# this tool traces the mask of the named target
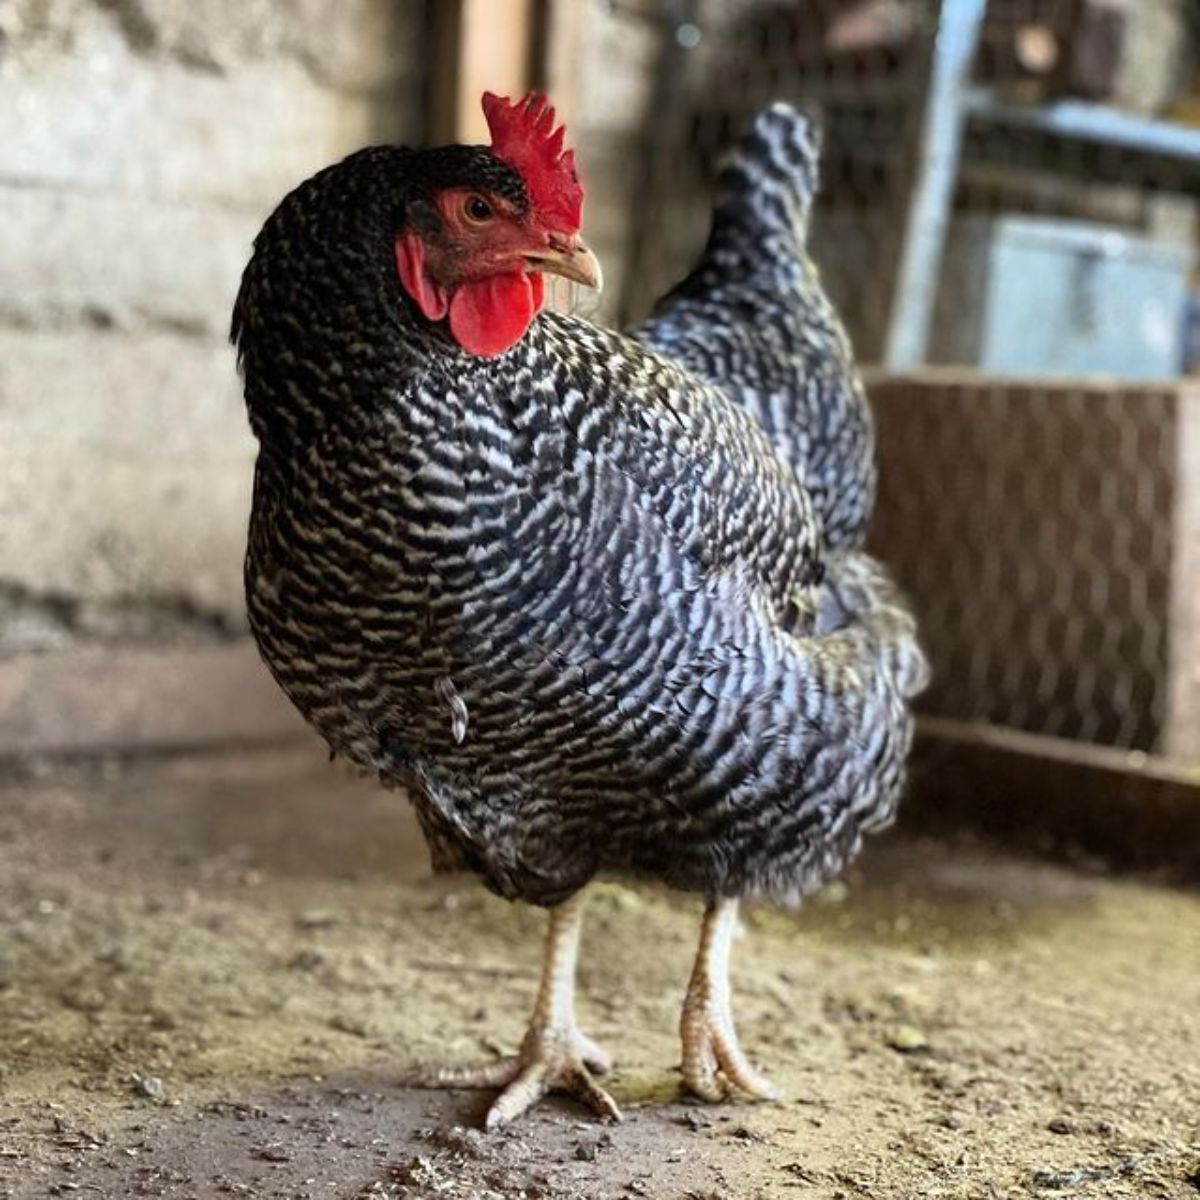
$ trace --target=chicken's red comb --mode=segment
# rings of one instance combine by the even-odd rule
[[[515,169],[524,181],[534,207],[543,218],[556,224],[556,232],[577,233],[580,227],[584,191],[577,177],[574,150],[563,151],[565,126],[555,127],[555,111],[545,96],[531,92],[516,103],[486,91],[482,99],[482,106],[492,138],[491,151]]]

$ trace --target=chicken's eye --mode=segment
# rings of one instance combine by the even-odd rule
[[[494,210],[491,204],[482,196],[476,194],[467,197],[464,207],[465,216],[472,224],[484,224],[494,216]]]

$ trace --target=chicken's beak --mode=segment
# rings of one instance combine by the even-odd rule
[[[603,287],[603,276],[601,266],[595,254],[579,241],[572,246],[551,245],[543,249],[525,252],[524,257],[528,266],[532,270],[555,274],[598,291]]]

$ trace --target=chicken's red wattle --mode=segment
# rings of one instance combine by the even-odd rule
[[[395,248],[397,268],[402,285],[428,320],[439,321],[449,314],[451,333],[464,351],[482,357],[493,357],[509,349],[521,339],[544,302],[544,277],[540,274],[516,270],[462,283],[450,294],[430,277],[424,266],[424,246],[417,234],[407,232],[397,239]]]
[[[456,341],[469,353],[485,357],[493,357],[509,349],[523,337],[530,323],[541,307],[544,297],[544,281],[541,275],[516,271],[464,283],[455,290],[449,306],[450,329]]]

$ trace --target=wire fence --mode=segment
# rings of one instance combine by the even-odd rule
[[[937,669],[924,705],[929,712],[1148,752],[1160,746],[1169,716],[1173,564],[1177,550],[1175,469],[1178,458],[1178,397],[1171,388],[1156,386],[996,382],[955,378],[880,382],[872,389],[877,416],[880,490],[871,548],[891,563],[920,611],[924,639]]]
[[[1178,547],[1200,529],[1179,528],[1181,380],[1197,363],[1194,258],[1200,190],[1200,5],[1181,0],[667,0],[639,9],[664,32],[621,307],[633,321],[688,267],[703,240],[716,161],[733,132],[762,104],[784,97],[816,111],[824,125],[823,182],[809,243],[864,364],[875,364],[882,484],[872,545],[895,569],[917,604],[936,671],[924,711],[1132,749],[1161,749],[1175,675]]]

